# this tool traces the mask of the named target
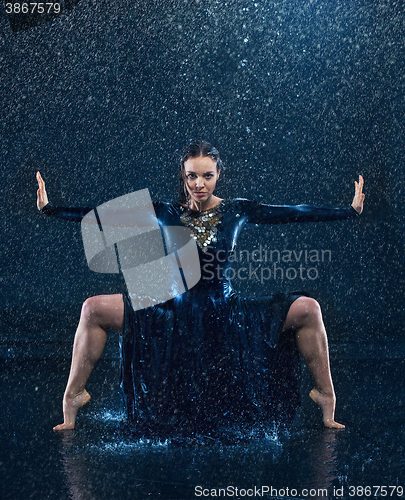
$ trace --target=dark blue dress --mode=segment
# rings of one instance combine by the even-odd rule
[[[203,212],[191,211],[177,203],[154,203],[155,212],[160,226],[188,226],[197,241],[202,275],[198,284],[181,295],[158,305],[134,311],[127,293],[123,294],[125,309],[124,329],[121,339],[121,382],[129,424],[145,435],[169,436],[200,433],[209,435],[235,428],[252,429],[279,422],[290,423],[300,403],[300,364],[293,331],[282,331],[290,305],[303,293],[279,293],[263,297],[246,297],[235,291],[230,282],[232,258],[238,236],[245,223],[264,224],[341,220],[356,217],[357,213],[353,208],[326,208],[306,205],[292,206],[273,206],[243,199],[223,200],[216,206]],[[69,209],[47,206],[43,211],[48,215],[79,221],[91,209]]]

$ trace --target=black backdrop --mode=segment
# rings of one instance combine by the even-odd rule
[[[71,343],[83,300],[90,295],[123,291],[120,277],[95,274],[88,269],[83,250],[79,224],[46,218],[37,212],[35,170],[40,170],[45,180],[50,200],[58,206],[94,206],[137,189],[150,188],[153,199],[174,200],[177,193],[177,158],[182,148],[193,138],[207,138],[220,148],[227,167],[217,189],[219,195],[226,198],[239,196],[275,204],[308,203],[333,206],[350,205],[359,173],[365,177],[366,204],[364,214],[357,221],[266,227],[246,227],[239,241],[239,249],[331,250],[331,259],[316,265],[319,276],[312,280],[291,279],[235,281],[235,287],[248,294],[266,294],[281,290],[307,290],[320,301],[332,344],[360,345],[357,356],[371,344],[389,345],[394,350],[402,344],[404,315],[401,295],[404,279],[403,195],[404,15],[400,2],[375,0],[196,1],[82,0],[69,14],[37,27],[13,34],[3,4],[0,8],[1,130],[1,284],[0,324],[3,343],[2,355],[13,357],[35,352],[50,355],[58,353],[63,342]]]

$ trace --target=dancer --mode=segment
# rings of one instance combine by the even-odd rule
[[[74,429],[78,409],[91,400],[85,385],[104,349],[108,328],[121,332],[121,382],[129,422],[145,432],[169,433],[174,428],[205,432],[217,426],[232,422],[252,424],[273,419],[291,420],[299,403],[299,367],[297,348],[315,381],[310,396],[322,411],[324,426],[332,428],[344,428],[335,419],[335,395],[330,369],[327,337],[319,304],[312,298],[302,293],[278,293],[264,297],[245,297],[233,290],[229,278],[232,259],[222,257],[233,255],[238,235],[245,223],[266,224],[353,219],[363,211],[363,177],[355,185],[355,195],[350,208],[326,208],[306,205],[290,206],[275,206],[242,199],[224,200],[213,194],[223,166],[218,151],[206,141],[195,141],[186,148],[180,162],[180,197],[176,203],[153,203],[157,219],[162,226],[187,226],[198,244],[202,275],[198,284],[183,294],[156,306],[134,312],[127,293],[91,297],[84,302],[74,342],[71,368],[63,400],[64,421],[53,430]],[[73,208],[53,207],[48,201],[44,181],[38,171],[37,207],[46,215],[79,222],[91,208]]]

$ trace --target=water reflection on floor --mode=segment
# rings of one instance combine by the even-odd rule
[[[269,433],[268,437],[257,442],[228,446],[217,444],[206,446],[181,446],[168,442],[134,441],[121,432],[119,423],[123,414],[118,384],[118,364],[113,361],[101,361],[88,386],[94,398],[81,413],[75,432],[55,434],[51,428],[61,420],[60,400],[68,372],[68,362],[55,360],[1,360],[1,399],[0,498],[17,500],[76,499],[82,500],[161,499],[185,500],[199,498],[271,498],[362,498],[380,496],[398,498],[405,483],[404,375],[405,361],[398,360],[334,360],[334,374],[338,403],[337,418],[348,426],[344,431],[326,430],[321,426],[319,410],[306,397],[292,429],[287,433]],[[302,391],[309,392],[310,382],[306,373]],[[369,486],[372,490],[353,490],[358,486]],[[378,490],[372,487],[393,487]]]

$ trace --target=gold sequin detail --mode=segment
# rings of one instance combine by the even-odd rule
[[[223,203],[222,200],[219,204],[212,208],[201,212],[194,212],[199,215],[193,215],[193,212],[189,210],[183,215],[180,218],[183,223],[184,224],[191,229],[194,238],[201,249],[206,250],[206,247],[217,241],[217,237],[218,225],[221,221],[222,214],[221,209]]]

